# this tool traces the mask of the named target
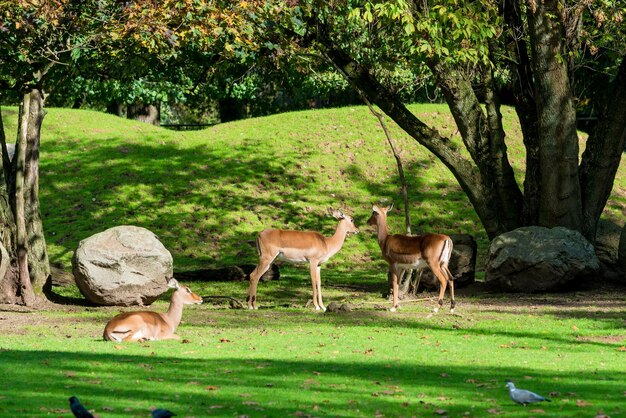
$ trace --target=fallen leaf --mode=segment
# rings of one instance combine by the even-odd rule
[[[624,352],[626,352],[626,346],[622,346],[618,348],[617,347],[617,351]]]
[[[439,415],[443,415],[447,413],[447,411],[443,409],[436,409],[434,412],[434,413]]]
[[[188,344],[192,342],[188,339],[182,339],[181,342],[183,344]]]
[[[242,404],[249,406],[254,406],[258,405],[258,402],[252,401],[243,401]]]
[[[225,338],[221,338],[220,341],[222,343],[227,343],[232,342],[229,339]]]
[[[441,372],[440,377],[445,378],[449,377],[450,376],[446,373],[442,373]]]
[[[591,406],[592,404],[584,400],[578,399],[576,401],[576,406],[580,407],[584,407]]]
[[[488,409],[487,412],[491,414],[501,414],[501,411],[497,409],[493,408],[492,409]]]
[[[209,391],[214,391],[219,389],[219,386],[209,385],[210,386],[206,386],[205,389]]]
[[[221,405],[212,405],[208,407],[210,408],[208,409],[220,409],[225,407]]]
[[[545,410],[541,409],[532,409],[534,410],[530,410],[530,412],[535,413],[545,413]]]

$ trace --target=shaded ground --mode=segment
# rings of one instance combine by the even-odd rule
[[[495,292],[482,282],[477,282],[469,286],[456,290],[457,312],[459,318],[475,314],[528,312],[549,314],[566,318],[623,319],[624,332],[619,335],[604,337],[598,339],[581,337],[581,341],[591,341],[618,342],[626,338],[626,288],[607,284],[598,285],[597,289],[562,293],[516,294]],[[65,320],[68,324],[94,321],[80,315],[86,312],[109,317],[123,311],[147,309],[162,312],[166,310],[167,295],[159,302],[150,307],[134,308],[96,306],[81,298],[55,295],[62,303],[45,302],[36,308],[29,308],[17,305],[0,304],[0,334],[25,334],[24,329],[28,326],[49,324],[54,327],[58,322],[58,318],[49,313],[67,313]],[[332,300],[349,301],[353,311],[350,316],[369,316],[387,310],[389,304],[372,285],[357,286],[339,285],[326,285],[325,290],[332,294]],[[305,311],[312,310],[308,287],[303,287],[299,284],[282,282],[278,289],[268,290],[268,295],[281,295],[281,298],[262,310],[287,308]],[[195,322],[193,316],[197,314],[204,318],[206,312],[227,310],[233,309],[232,296],[206,296],[202,307],[190,314],[189,322]],[[417,299],[401,302],[399,316],[417,309],[434,306],[437,296],[437,292],[423,292]],[[440,316],[448,315],[447,310],[449,299],[446,293],[446,300]],[[247,288],[247,283],[238,283],[242,289]],[[241,297],[235,300],[246,301]]]

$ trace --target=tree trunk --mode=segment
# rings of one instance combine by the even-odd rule
[[[123,103],[122,103],[118,101],[112,101],[107,105],[106,110],[107,113],[115,115],[121,117],[125,117],[127,112],[126,113],[126,108]]]
[[[466,147],[479,170],[484,189],[489,189],[491,210],[495,213],[498,231],[508,231],[521,226],[523,196],[515,179],[513,170],[508,159],[499,101],[490,68],[483,69],[482,76],[486,113],[483,109],[473,89],[471,79],[461,72],[431,61],[430,66],[442,90]]]
[[[535,95],[537,107],[539,140],[539,161],[541,173],[539,199],[539,224],[548,227],[561,226],[582,232],[582,210],[581,195],[578,172],[578,138],[576,128],[576,116],[568,74],[565,45],[565,33],[563,25],[563,3],[558,0],[547,0],[540,2],[528,0],[528,25],[532,48],[532,65],[535,82]]]
[[[380,108],[405,131],[442,161],[454,175],[476,211],[489,237],[492,238],[517,226],[514,222],[510,222],[510,215],[503,208],[512,206],[510,201],[502,202],[500,198],[515,199],[522,196],[519,189],[508,190],[511,194],[499,193],[494,183],[498,182],[509,186],[518,187],[514,181],[503,179],[497,180],[486,176],[487,174],[477,169],[475,164],[457,151],[449,139],[440,136],[438,132],[430,128],[409,111],[400,100],[380,84],[368,71],[366,67],[360,65],[345,53],[334,46],[324,33],[320,33],[318,39],[324,47],[328,58],[350,83]],[[469,92],[464,89],[459,98],[452,99],[459,107],[459,113],[465,110],[466,105],[472,106],[472,100],[463,100]],[[476,130],[480,122],[473,121],[467,132]],[[483,154],[483,158],[492,158],[491,153]],[[464,135],[464,141],[468,141],[469,135]],[[498,164],[505,162],[501,160]]]
[[[128,118],[136,120],[142,122],[158,126],[160,125],[160,103],[148,104],[137,102],[128,106]]]
[[[608,87],[596,127],[588,139],[585,151],[583,155],[580,170],[580,179],[584,220],[583,225],[583,233],[588,240],[594,242],[599,218],[605,206],[612,189],[615,176],[620,163],[626,141],[626,58],[623,58],[616,78]]]
[[[28,117],[28,138],[26,156],[26,168],[24,181],[25,218],[28,237],[28,258],[31,282],[35,293],[40,295],[43,291],[43,287],[50,273],[50,269],[39,202],[39,171],[40,137],[42,123],[45,115],[43,95],[39,89],[33,89],[30,93],[30,111]]]
[[[511,72],[511,88],[515,101],[515,108],[519,119],[526,151],[526,174],[524,180],[524,200],[522,218],[522,225],[536,225],[539,221],[539,208],[541,175],[539,157],[539,136],[538,119],[535,98],[535,86],[526,35],[521,36],[525,31],[523,12],[519,1],[507,1],[499,1],[501,13],[506,23],[506,36],[511,49],[510,53],[514,58],[509,61]]]
[[[16,162],[15,189],[16,194],[15,201],[16,237],[17,261],[19,278],[18,295],[25,306],[32,306],[36,300],[30,279],[28,268],[28,241],[25,216],[25,198],[24,194],[25,188],[26,155],[27,147],[28,125],[30,109],[30,93],[25,93],[23,97],[19,121],[19,131],[15,157]]]
[[[245,105],[239,100],[232,98],[224,98],[219,100],[219,105],[220,123],[243,119],[247,116]]]
[[[0,243],[5,250],[0,249],[0,291],[0,303],[5,303],[14,304],[20,302],[17,296],[19,292],[18,285],[18,278],[14,262],[16,257],[13,245],[16,230],[13,212],[11,207],[10,190],[8,186],[11,177],[10,173],[11,165],[9,161],[5,135],[1,111],[0,112],[0,140],[2,151],[2,158],[0,161],[2,168],[0,171]],[[6,270],[4,267],[6,263]]]

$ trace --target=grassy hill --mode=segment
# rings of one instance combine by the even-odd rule
[[[3,309],[0,322],[0,374],[7,382],[0,397],[0,416],[70,416],[67,399],[74,394],[100,417],[147,417],[155,406],[170,409],[180,416],[355,417],[445,416],[458,417],[561,417],[624,416],[624,294],[609,288],[563,294],[507,295],[486,293],[477,286],[457,291],[457,312],[450,316],[445,309],[430,318],[436,299],[434,292],[412,301],[403,301],[399,312],[388,312],[389,303],[380,294],[387,284],[374,233],[364,226],[373,202],[396,202],[393,229],[401,232],[403,223],[395,165],[376,120],[362,107],[317,111],[298,112],[220,125],[200,132],[177,133],[94,112],[51,109],[43,125],[41,196],[51,260],[68,265],[79,240],[117,224],[136,224],[154,231],[172,252],[177,270],[257,261],[252,245],[257,231],[267,226],[316,229],[330,235],[336,222],[325,213],[330,205],[354,214],[363,232],[351,238],[321,273],[325,302],[352,303],[353,312],[323,313],[304,307],[312,292],[307,269],[286,271],[282,279],[259,286],[259,310],[230,309],[222,294],[244,301],[248,283],[195,281],[188,284],[206,303],[187,307],[178,333],[182,340],[119,344],[102,341],[102,328],[119,311],[118,307],[87,307],[80,303],[46,305],[45,310]],[[487,242],[472,208],[446,169],[414,142],[394,130],[411,182],[411,209],[416,229],[475,234],[484,256]],[[503,385],[510,378],[520,387],[551,397],[552,402],[525,408],[513,403]],[[455,128],[444,106],[414,106],[413,110],[450,135]],[[512,110],[504,109],[512,161],[520,174],[524,157]],[[607,214],[621,223],[625,177],[622,169]],[[9,137],[15,133],[15,109],[3,109]],[[149,309],[164,313],[170,297],[168,292]],[[62,295],[80,297],[75,286],[61,287]]]
[[[329,206],[353,214],[362,234],[349,238],[342,251],[330,261],[331,267],[342,270],[363,270],[382,265],[373,231],[364,225],[374,203],[396,203],[390,224],[393,231],[402,232],[404,223],[399,183],[395,163],[378,122],[364,106],[295,112],[223,124],[196,132],[175,132],[93,111],[50,108],[44,122],[41,151],[41,201],[51,261],[60,262],[69,267],[72,254],[81,239],[115,225],[130,224],[146,227],[156,233],[173,255],[176,271],[256,261],[256,252],[252,244],[257,232],[267,227],[279,227],[316,230],[331,236],[336,221],[327,214]],[[467,198],[446,168],[424,149],[390,122],[394,138],[402,155],[408,180],[413,230],[472,234],[479,240],[480,257],[484,257],[488,241]],[[524,153],[519,125],[513,109],[504,107],[503,114],[511,160],[521,182],[523,178]],[[428,123],[460,141],[453,121],[445,105],[415,105],[411,109]],[[625,205],[626,175],[621,167],[606,215],[622,223],[622,209]],[[8,138],[15,134],[16,108],[3,108]]]

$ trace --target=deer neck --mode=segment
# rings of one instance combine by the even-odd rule
[[[184,305],[182,301],[178,296],[178,289],[172,295],[171,301],[169,307],[167,311],[163,316],[166,321],[170,326],[172,328],[172,332],[174,332],[179,324],[182,318],[182,314]]]
[[[345,241],[347,233],[347,229],[340,220],[337,226],[335,232],[332,237],[326,239],[326,243],[329,254],[329,257],[333,255],[339,251],[343,245]]]
[[[379,216],[375,219],[377,219],[377,234],[378,242],[380,247],[383,248],[385,242],[388,236],[388,231],[386,219],[381,216]]]

